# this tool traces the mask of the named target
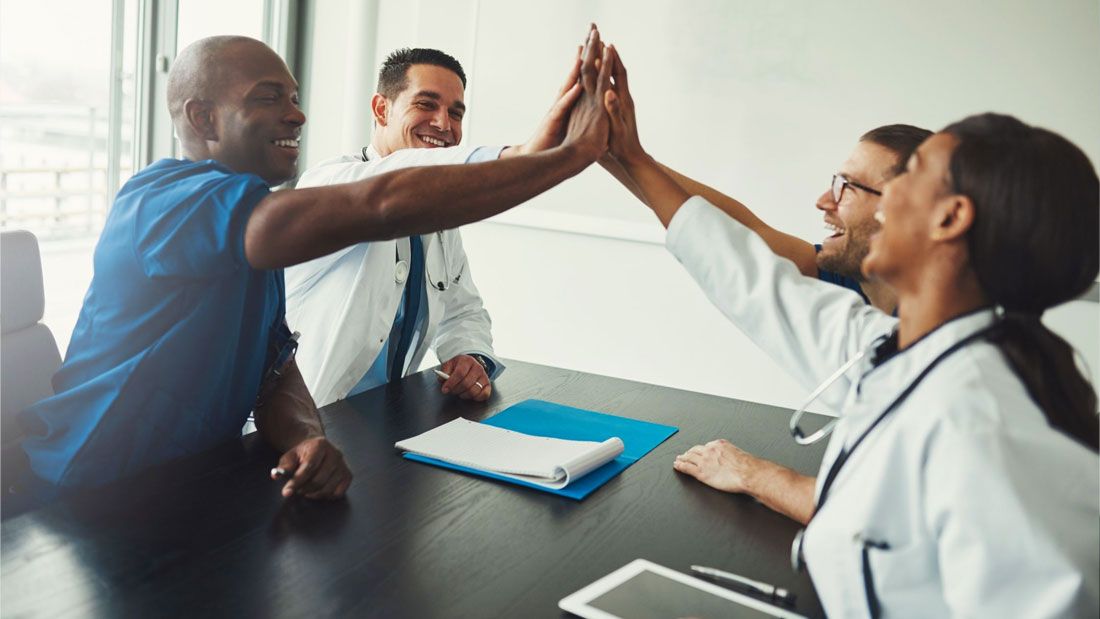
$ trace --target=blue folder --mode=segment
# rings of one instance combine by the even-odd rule
[[[579,500],[584,498],[678,431],[676,427],[648,422],[575,408],[539,400],[527,400],[511,406],[481,423],[532,435],[564,439],[602,442],[612,437],[618,437],[624,442],[624,451],[615,459],[572,482],[563,489],[557,490],[432,458],[409,453],[403,455],[407,459],[503,481]]]

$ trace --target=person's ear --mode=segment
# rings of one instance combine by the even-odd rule
[[[386,126],[387,122],[388,106],[388,100],[382,95],[376,92],[371,99],[371,108],[373,117],[376,124],[380,126]]]
[[[931,239],[938,241],[949,241],[959,239],[965,236],[974,223],[975,211],[973,202],[967,195],[953,194],[940,199],[934,207],[934,216],[932,222]]]
[[[215,119],[215,110],[213,105],[207,101],[196,99],[188,99],[184,105],[184,111],[188,124],[196,136],[205,141],[219,141]]]

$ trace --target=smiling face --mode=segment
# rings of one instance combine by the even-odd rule
[[[429,64],[416,64],[409,66],[406,76],[408,86],[392,99],[376,93],[371,101],[376,126],[372,144],[379,154],[384,157],[397,150],[408,148],[437,148],[458,145],[462,136],[462,121],[465,114],[464,89],[460,77],[449,69]]]
[[[953,199],[949,182],[951,157],[958,140],[949,133],[937,133],[923,143],[908,160],[906,172],[887,182],[875,216],[882,229],[872,236],[869,251],[862,264],[864,276],[882,279],[896,288],[907,287],[908,279],[918,280],[925,263],[938,258],[932,250],[937,241],[945,212],[950,212],[949,204]]]
[[[872,193],[858,187],[846,184],[839,201],[834,201],[831,188],[825,191],[817,200],[816,207],[824,213],[824,224],[830,235],[822,241],[822,249],[817,255],[818,269],[836,272],[849,277],[861,278],[860,264],[868,251],[869,238],[878,228],[878,224],[874,219],[875,210],[880,198]],[[897,161],[897,155],[888,148],[869,141],[860,141],[837,173],[853,182],[879,190],[890,176]]]
[[[228,56],[234,59],[223,80],[223,87],[212,104],[211,120],[214,140],[207,139],[210,156],[236,171],[256,174],[273,186],[295,177],[297,170],[301,129],[306,119],[299,105],[297,83],[280,57],[267,47],[256,42],[233,45]]]

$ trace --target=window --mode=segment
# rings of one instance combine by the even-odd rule
[[[265,40],[286,57],[298,4],[291,0],[0,0],[0,161],[0,230],[27,229],[39,238],[43,263],[46,303],[45,324],[51,328],[63,355],[93,273],[91,256],[116,191],[139,169],[158,159],[178,155],[164,98],[167,70],[178,49],[198,39],[215,34],[241,34]]]

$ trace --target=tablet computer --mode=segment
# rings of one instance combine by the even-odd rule
[[[671,619],[686,617],[703,619],[740,617],[751,618],[798,618],[803,617],[790,611],[642,559],[637,559],[632,562],[559,601],[559,608],[587,619]]]

